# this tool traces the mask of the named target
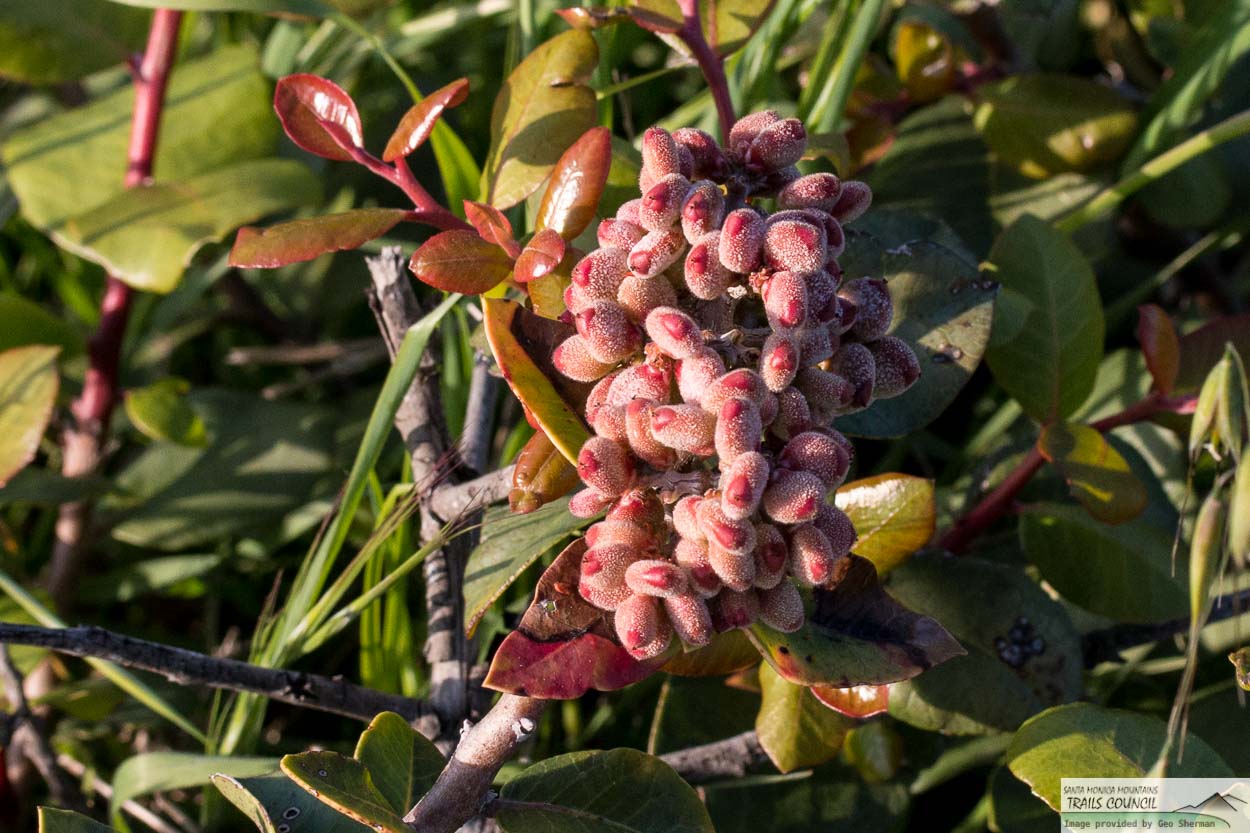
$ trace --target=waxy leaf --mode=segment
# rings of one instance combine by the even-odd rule
[[[848,483],[839,488],[835,497],[835,505],[848,515],[854,524],[858,538],[851,551],[870,560],[881,575],[891,570],[928,543],[935,529],[936,511],[933,482],[923,478],[900,474],[884,474]]]
[[[776,767],[783,773],[824,763],[837,755],[852,723],[819,700],[810,688],[790,682],[766,664],[761,666],[759,674],[762,696],[755,729],[761,745]]]
[[[507,782],[501,789],[497,820],[506,833],[547,833],[567,830],[582,833],[714,833],[710,819],[696,791],[660,759],[630,748],[607,751],[583,751],[552,757],[531,766]]]
[[[59,386],[56,360],[60,347],[36,345],[14,348],[0,353],[0,487],[6,483],[33,459],[52,414]]]
[[[909,679],[934,666],[965,653],[962,647],[937,621],[911,611],[894,601],[880,586],[872,561],[854,555],[851,567],[843,581],[832,591],[816,589],[803,627],[795,633],[784,634],[758,623],[748,632],[767,661],[786,679],[802,685],[826,685],[843,688],[859,685],[879,685]]]
[[[327,253],[352,250],[388,232],[411,213],[402,209],[368,208],[329,215],[291,221],[261,229],[246,227],[240,229],[230,255],[230,266],[242,268],[270,268],[310,260]]]
[[[211,777],[212,782],[227,800],[240,810],[263,833],[366,833],[370,830],[358,822],[322,803],[298,786],[284,774],[278,773],[253,777],[233,777],[218,773]]]
[[[87,816],[72,811],[43,806],[37,808],[38,818],[38,833],[116,833],[113,829]]]
[[[860,719],[885,713],[888,709],[890,686],[882,685],[863,685],[843,688],[824,686],[812,686],[810,690],[813,696],[827,707],[845,716]]]
[[[556,548],[560,548],[590,521],[573,516],[568,511],[568,499],[554,501],[538,510],[524,514],[512,514],[494,506],[484,513],[481,540],[469,556],[465,569],[464,597],[465,601],[465,631],[470,637],[485,613],[517,578],[536,561]],[[558,452],[553,452],[561,462],[567,464]]]
[[[555,347],[572,333],[572,327],[534,315],[511,301],[483,298],[484,325],[489,343],[500,369],[513,392],[538,424],[569,462],[575,464],[581,447],[590,435],[576,405],[584,401],[589,386],[569,382],[552,366],[550,358]]]
[[[566,248],[564,239],[554,229],[546,228],[537,232],[516,260],[514,268],[514,280],[523,284],[539,279],[553,272],[564,258]]]
[[[341,127],[352,146],[363,147],[363,131],[360,117],[353,100],[344,90],[332,81],[314,75],[301,73],[287,76],[278,81],[274,94],[274,108],[284,129],[293,142],[308,152],[327,158],[342,161],[350,161],[352,156],[326,127],[323,122]]]
[[[1075,423],[1058,422],[1044,428],[1037,442],[1038,452],[1058,470],[1068,484],[1072,494],[1095,518],[1109,524],[1122,523],[1138,516],[1146,508],[1148,497],[1144,486],[1131,469],[1128,463],[1095,428]]]
[[[562,33],[540,45],[521,62],[506,80],[495,101],[491,126],[492,145],[483,169],[483,188],[489,203],[501,209],[511,207],[527,197],[541,185],[566,149],[597,122],[597,107],[594,91],[586,84],[598,64],[598,48],[593,37],[585,31],[573,30]]]
[[[354,756],[369,772],[374,785],[395,811],[400,814],[406,813],[432,786],[446,764],[445,759],[432,742],[412,728],[404,718],[394,712],[383,712],[375,717],[359,737]]]
[[[136,754],[126,759],[114,772],[112,780],[113,792],[109,801],[109,818],[115,826],[122,827],[122,806],[130,800],[149,794],[190,788],[208,784],[214,773],[223,773],[238,777],[257,776],[273,772],[277,763],[274,758],[231,756],[158,751]]]
[[[1075,703],[1050,709],[1025,723],[1016,734],[1007,752],[1007,764],[1012,773],[1031,787],[1034,793],[1056,810],[1061,809],[1061,778],[1141,778],[1150,776],[1166,747],[1167,728],[1164,722],[1154,716],[1108,708],[1086,703]],[[1171,745],[1166,772],[1169,777],[1229,777],[1234,775],[1228,766],[1204,740],[1192,734],[1184,739],[1183,756],[1178,756],[1178,745]]]
[[[1165,311],[1153,303],[1138,307],[1139,317],[1136,333],[1144,357],[1154,382],[1153,389],[1164,394],[1170,394],[1176,384],[1180,361],[1180,346],[1174,325]]]
[[[466,199],[463,204],[466,218],[483,239],[500,247],[512,258],[516,258],[521,252],[521,248],[514,238],[514,233],[510,222],[504,214],[492,206]]]
[[[564,300],[564,292],[571,283],[572,270],[578,261],[584,256],[584,252],[571,245],[566,247],[565,256],[557,266],[548,274],[525,285],[525,289],[528,294],[533,312],[540,317],[555,320],[559,320],[567,309]]]
[[[325,3],[318,0],[112,0],[112,2],[143,8],[169,8],[187,11],[216,12],[246,12],[276,15],[294,14],[306,16],[329,16],[335,12],[337,6],[341,11],[351,12],[352,0],[331,0]]]
[[[580,481],[576,469],[554,445],[543,430],[538,429],[519,453],[513,475],[513,487],[508,496],[510,511],[517,514],[530,513],[572,491]]]
[[[463,103],[469,92],[468,79],[460,78],[426,96],[407,111],[388,142],[382,157],[387,163],[408,155],[425,142],[446,110]]]
[[[664,656],[643,663],[632,658],[616,640],[611,614],[594,607],[583,600],[578,593],[581,560],[587,548],[584,539],[578,538],[561,553],[539,580],[533,601],[514,632],[507,636],[496,652],[484,685],[494,690],[547,699],[576,699],[592,689],[606,691],[622,688],[648,676],[664,664]]]
[[[936,243],[919,241],[902,245],[883,254],[880,271],[871,274],[886,277],[895,308],[891,334],[910,344],[920,362],[921,376],[910,389],[898,397],[876,401],[862,412],[837,419],[836,428],[851,435],[873,437],[893,437],[907,435],[927,425],[947,408],[974,373],[989,342],[997,284],[978,275],[976,269],[954,252]]]
[[[1046,223],[1027,214],[1002,232],[991,250],[989,276],[1003,285],[994,319],[994,331],[986,357],[997,382],[1034,418],[1045,423],[1069,416],[1083,403],[1092,390],[1103,351],[1104,317],[1093,271],[1072,240]]]
[[[491,289],[505,279],[512,271],[512,260],[503,250],[481,238],[475,231],[457,229],[442,232],[430,238],[415,251],[410,262],[410,269],[419,280],[444,291],[466,294],[479,294]]]
[[[207,441],[207,431],[203,420],[191,406],[186,397],[190,389],[189,383],[182,379],[171,377],[156,382],[143,388],[127,392],[125,399],[125,408],[127,415],[138,430],[152,439],[168,441],[187,446],[204,446]]]
[[[594,219],[608,176],[612,160],[611,132],[605,127],[595,127],[585,133],[565,151],[556,164],[538,210],[535,225],[536,230],[551,229],[569,242],[582,233]]]
[[[674,656],[661,669],[670,674],[688,677],[721,676],[745,670],[760,663],[759,653],[744,632],[738,628],[714,635],[710,644],[691,651],[682,652]]]
[[[286,756],[280,762],[281,769],[289,778],[324,804],[380,833],[411,833],[411,829],[402,821],[402,815],[406,810],[396,811],[377,787],[369,770],[358,760],[329,751],[312,751]]]

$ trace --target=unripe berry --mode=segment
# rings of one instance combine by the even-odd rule
[[[718,550],[737,555],[750,555],[756,544],[756,533],[753,525],[747,521],[730,519],[724,512],[718,500],[705,499],[698,507],[698,518],[700,527],[709,543],[709,558],[713,557]],[[718,568],[718,575],[725,580]]]
[[[611,218],[607,218],[599,222],[597,229],[597,241],[600,247],[612,247],[627,252],[645,236],[646,230],[641,226],[628,221]]]
[[[761,453],[752,451],[738,455],[729,466],[722,463],[723,468],[721,478],[721,507],[725,515],[732,520],[741,520],[750,517],[757,509],[764,490],[767,486],[770,470],[769,462]]]
[[[587,546],[593,549],[598,546],[621,545],[637,551],[644,551],[654,548],[657,542],[650,529],[640,524],[623,520],[604,520],[589,527],[584,535]]]
[[[625,571],[632,562],[638,558],[633,549],[627,546],[618,544],[607,544],[589,548],[584,555],[580,566],[579,583],[579,594],[596,607],[605,610],[613,610],[629,596],[630,592],[624,581]]]
[[[687,579],[680,567],[674,563],[659,559],[643,559],[634,562],[625,570],[624,579],[627,585],[634,593],[659,597],[669,597],[687,592]]]
[[[812,425],[812,416],[806,398],[796,387],[791,386],[778,393],[779,413],[777,417],[770,426],[770,431],[776,436],[782,439],[786,439],[807,430]]]
[[[699,647],[709,644],[714,634],[710,613],[706,603],[694,592],[663,598],[663,605],[676,635],[682,642],[691,647]]]
[[[719,228],[724,218],[724,197],[719,187],[707,180],[701,180],[689,189],[680,211],[680,218],[683,232],[688,242],[693,243],[705,235]]]
[[[692,590],[702,598],[712,598],[720,592],[724,585],[710,564],[707,545],[688,538],[683,538],[678,540],[674,550],[674,560],[685,571]]]
[[[704,498],[697,495],[687,495],[678,500],[672,511],[672,518],[673,528],[681,538],[693,542],[703,541],[705,536],[699,524],[697,515],[698,507]]]
[[[709,348],[705,348],[699,352],[676,363],[674,373],[681,397],[687,404],[700,404],[703,395],[711,384],[725,373],[724,363],[719,354]]]
[[[682,404],[656,408],[651,414],[651,430],[656,439],[668,447],[699,456],[707,456],[713,452],[715,418],[698,406]]]
[[[743,592],[728,590],[721,592],[710,606],[714,626],[719,633],[738,628],[748,628],[758,619],[760,611],[759,597],[755,590],[749,589]]]
[[[827,268],[806,277],[806,282],[809,304],[812,316],[822,323],[827,323],[838,317],[838,311],[835,300],[839,283]]]
[[[736,275],[722,264],[719,252],[721,233],[718,229],[695,240],[685,259],[684,268],[684,278],[691,294],[702,300],[719,299],[736,279]]]
[[[748,167],[760,170],[778,170],[796,164],[802,157],[807,145],[807,134],[802,122],[794,118],[786,118],[770,124],[762,129],[751,143],[744,159]]]
[[[595,250],[584,257],[574,266],[571,275],[571,281],[580,288],[588,299],[615,299],[620,285],[630,270],[626,250],[610,247]]]
[[[635,659],[649,659],[660,655],[667,649],[672,637],[672,628],[657,599],[649,596],[634,594],[621,602],[615,612],[615,629],[622,645]]]
[[[786,576],[789,557],[789,551],[784,536],[776,527],[770,524],[756,523],[757,544],[754,554],[756,568],[754,586],[760,589],[770,589],[780,583]]]
[[[623,493],[607,512],[607,519],[627,521],[638,524],[650,529],[655,536],[667,537],[666,513],[663,505],[655,491],[649,488],[636,488]]]
[[[831,333],[827,326],[818,325],[812,327],[808,327],[798,331],[800,342],[801,364],[808,366],[815,365],[832,357],[840,345],[840,339]]]
[[[615,501],[615,496],[604,494],[592,488],[587,488],[574,495],[570,500],[569,506],[570,514],[580,518],[593,518],[602,512]]]
[[[592,419],[588,420],[596,435],[615,441],[627,441],[627,430],[626,409],[619,406],[604,405],[595,409]]]
[[[786,329],[796,328],[802,325],[808,314],[808,297],[804,278],[790,271],[776,271],[761,285],[761,295],[770,324],[775,328]]]
[[[575,381],[584,382],[593,382],[603,377],[614,368],[613,364],[601,362],[592,355],[586,342],[580,335],[574,334],[556,347],[552,354],[553,365],[565,376]]]
[[[770,406],[775,409],[776,405],[775,401],[759,373],[749,368],[738,368],[722,375],[708,386],[700,402],[704,409],[718,414],[726,401],[733,398],[743,398],[754,402],[759,409],[762,423],[767,424],[772,420],[765,411]]]
[[[776,393],[780,393],[792,383],[800,367],[800,347],[793,334],[785,332],[773,332],[765,341],[760,353],[759,372],[767,388]]]
[[[602,493],[618,495],[630,488],[635,476],[634,458],[622,444],[604,437],[595,436],[587,439],[579,452],[577,470],[583,482]]]
[[[691,183],[679,173],[671,173],[660,178],[644,194],[639,210],[639,221],[641,226],[649,231],[666,231],[679,219],[686,199],[691,190]]]
[[[851,302],[856,307],[856,318],[849,331],[849,336],[855,340],[867,342],[881,338],[888,330],[893,318],[893,303],[886,282],[880,279],[862,278],[847,282],[839,291],[839,297]]]
[[[630,251],[627,263],[634,273],[645,278],[657,276],[679,259],[685,249],[686,243],[684,236],[678,227],[664,230],[648,232]]]
[[[714,138],[704,131],[694,128],[680,128],[672,132],[672,137],[679,147],[684,147],[689,150],[693,163],[692,176],[702,179],[720,180],[724,176],[727,165],[723,152]]]
[[[812,423],[823,426],[828,424],[836,415],[841,413],[851,406],[855,395],[855,388],[844,378],[836,374],[816,368],[803,368],[796,377],[794,385],[802,394],[808,404]]]
[[[727,147],[732,155],[742,161],[751,145],[764,129],[780,120],[780,116],[775,111],[765,110],[743,116],[732,126],[728,139]]]
[[[826,491],[822,482],[816,475],[807,472],[778,469],[773,474],[771,482],[763,494],[762,501],[765,513],[774,521],[784,524],[797,524],[812,520],[816,515],[825,498]]]
[[[759,592],[759,620],[769,627],[784,633],[792,633],[802,628],[805,618],[802,596],[796,586],[787,580],[772,588]]]
[[[779,465],[793,470],[810,472],[821,480],[826,490],[836,489],[845,479],[849,466],[849,457],[841,444],[828,435],[819,432],[807,431],[791,438],[782,451],[778,459]]]
[[[830,543],[822,532],[811,524],[803,524],[790,533],[791,571],[796,581],[804,586],[821,586],[833,579],[836,559]]]
[[[722,225],[718,251],[721,262],[727,269],[739,273],[751,273],[760,267],[765,234],[765,224],[763,219],[754,209],[745,207],[729,212]]]
[[[668,373],[652,364],[644,362],[627,367],[616,376],[608,391],[607,404],[622,407],[626,406],[635,399],[642,399],[665,402],[669,399],[670,379]]]
[[[902,394],[919,378],[921,371],[917,357],[907,343],[893,336],[886,336],[867,345],[873,356],[875,367],[874,396],[879,399],[888,399]]]
[[[870,206],[872,199],[872,192],[866,183],[852,180],[843,182],[842,189],[837,202],[830,212],[841,224],[849,223],[861,216]]]
[[[617,302],[625,311],[630,320],[637,324],[641,325],[651,310],[661,306],[674,306],[677,302],[677,296],[670,282],[662,278],[644,278],[630,273],[623,281],[618,291]]]
[[[842,189],[842,184],[838,177],[831,173],[813,173],[795,180],[782,189],[777,198],[778,209],[792,209],[815,208],[830,212],[836,205]]]
[[[668,174],[680,173],[680,163],[676,142],[668,131],[659,127],[650,127],[644,132],[641,143],[642,169],[655,181]]]
[[[704,348],[703,335],[698,323],[689,315],[674,307],[658,307],[649,313],[645,321],[645,328],[648,335],[660,350],[669,356],[678,359],[685,359],[700,353]]]
[[[594,359],[606,364],[616,364],[628,358],[641,348],[641,335],[635,325],[630,322],[624,310],[615,301],[599,300],[577,313],[575,320],[576,327],[585,342],[587,350]]]
[[[735,397],[725,401],[721,408],[715,425],[714,436],[715,449],[723,468],[730,466],[742,455],[754,452],[759,448],[763,428],[758,407],[751,400]]]
[[[802,275],[808,275],[822,270],[826,261],[826,243],[824,229],[808,222],[795,220],[782,220],[767,227],[763,248],[765,264],[771,269],[786,270]]]
[[[872,402],[876,374],[875,361],[871,352],[863,344],[855,343],[843,344],[831,361],[830,366],[831,371],[846,380],[854,392],[850,403],[853,408],[863,408]]]
[[[625,423],[626,437],[633,452],[646,463],[661,471],[671,469],[677,462],[676,452],[659,442],[652,433],[650,426],[652,414],[655,406],[652,401],[639,399],[631,402],[625,410]]]
[[[857,534],[852,521],[847,515],[835,506],[828,504],[823,504],[812,524],[823,533],[830,544],[833,555],[837,558],[847,555],[853,547],[857,539]]]
[[[740,592],[748,590],[755,584],[755,561],[753,552],[741,553],[727,551],[709,540],[708,557],[710,566],[725,588]]]

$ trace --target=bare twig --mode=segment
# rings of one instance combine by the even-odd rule
[[[756,732],[752,730],[723,740],[662,755],[661,759],[670,766],[689,783],[696,784],[717,780],[744,776],[752,766],[766,761],[767,757],[760,743]]]
[[[511,465],[460,484],[445,484],[435,489],[427,499],[427,504],[432,512],[439,518],[448,522],[462,517],[471,512],[507,498],[512,485],[512,478],[515,466]]]
[[[21,675],[13,664],[6,645],[0,644],[0,682],[11,710],[12,731],[4,745],[22,749],[25,757],[46,781],[51,799],[59,806],[84,811],[86,804],[77,785],[58,765],[42,719],[31,712],[24,691]]]
[[[1129,648],[1158,641],[1187,632],[1190,627],[1190,618],[1187,616],[1163,622],[1147,624],[1119,624],[1085,634],[1082,640],[1082,650],[1086,667],[1091,668],[1102,662],[1121,662],[1120,652]],[[1250,603],[1250,588],[1215,598],[1207,624],[1212,624],[1247,612],[1247,607]]]
[[[0,622],[0,643],[36,646],[79,657],[96,657],[124,666],[158,674],[175,683],[259,694],[281,702],[367,721],[384,711],[393,711],[414,722],[430,711],[422,702],[406,697],[379,692],[341,679],[297,671],[265,668],[236,660],[213,657],[196,652],[130,637],[93,626],[83,626],[59,629]]]
[[[730,131],[736,119],[726,76],[722,57],[714,51],[708,43],[703,32],[696,0],[678,0],[678,4],[683,15],[683,26],[675,33],[687,45],[705,77],[717,109],[723,141],[728,142]]]
[[[469,469],[478,473],[486,472],[489,463],[494,416],[501,391],[501,380],[490,372],[490,361],[483,353],[475,350],[475,360],[471,378],[464,420],[464,428],[459,446],[461,458]]]
[[[121,802],[120,809],[158,833],[182,833],[184,832],[132,798]],[[81,762],[67,754],[62,754],[57,757],[57,762],[60,767],[75,778],[82,779],[87,775],[87,767]],[[97,776],[90,779],[90,790],[106,801],[111,801],[113,794],[112,785]]]

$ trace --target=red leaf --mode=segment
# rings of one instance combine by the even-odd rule
[[[596,127],[589,130],[570,146],[558,160],[539,208],[535,228],[540,229],[551,228],[566,240],[572,240],[585,230],[593,219],[606,183],[611,163],[611,133],[606,127]]]
[[[301,148],[322,157],[348,162],[353,158],[324,127],[322,121],[336,125],[344,130],[352,146],[359,147],[363,145],[363,134],[361,122],[355,103],[343,89],[329,80],[310,74],[297,74],[284,77],[277,83],[274,96],[274,108],[288,136]]]
[[[888,710],[889,685],[862,685],[845,688],[840,688],[825,686],[812,686],[810,690],[817,700],[837,712],[849,717],[861,719],[884,713]]]
[[[411,213],[401,209],[373,208],[282,223],[262,229],[246,227],[240,229],[230,255],[230,266],[246,268],[271,268],[312,259],[326,253],[354,249],[386,233]]]
[[[468,79],[461,78],[428,95],[405,114],[390,139],[383,154],[384,161],[390,162],[400,157],[406,156],[420,146],[429,136],[445,110],[457,106],[466,99],[469,89]]]
[[[1154,389],[1166,395],[1175,387],[1180,361],[1180,350],[1178,338],[1172,322],[1165,311],[1153,304],[1139,305],[1139,320],[1136,332],[1146,362],[1154,381]]]
[[[512,259],[498,247],[484,240],[474,231],[452,230],[440,233],[426,241],[412,256],[410,268],[419,280],[442,290],[467,294],[480,294],[499,284],[512,271]]]
[[[533,237],[516,260],[514,271],[514,279],[520,283],[526,283],[545,276],[550,273],[559,265],[565,254],[565,240],[554,229],[544,228]]]
[[[515,258],[522,252],[519,244],[515,241],[512,227],[506,216],[498,209],[489,205],[465,199],[463,204],[467,220],[472,224],[482,238],[503,248],[511,257]]]

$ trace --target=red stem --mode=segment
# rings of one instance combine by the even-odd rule
[[[731,128],[736,120],[734,108],[721,56],[710,47],[703,33],[696,0],[679,0],[678,4],[683,15],[683,26],[676,34],[690,49],[706,79],[717,109],[722,135],[722,141],[727,142]]]
[[[1005,479],[953,525],[940,540],[940,546],[953,554],[964,552],[977,537],[1012,509],[1019,493],[1040,469],[1045,461],[1035,444]],[[1092,423],[1091,426],[1102,434],[1121,426],[1143,421],[1163,412],[1182,413],[1193,403],[1193,397],[1173,399],[1154,393],[1122,411]]]

